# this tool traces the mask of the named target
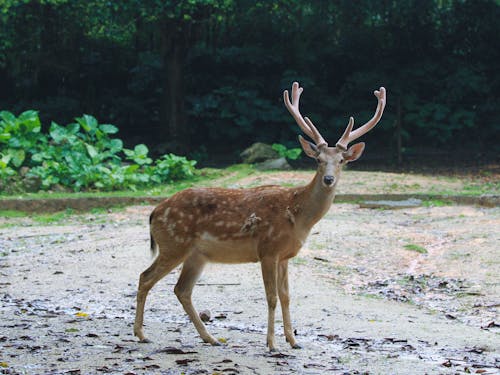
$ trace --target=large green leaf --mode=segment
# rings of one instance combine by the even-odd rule
[[[108,134],[114,134],[118,132],[119,130],[116,126],[108,124],[103,124],[99,126],[99,128],[103,133]]]
[[[66,129],[54,122],[52,122],[49,131],[49,133],[52,138],[56,143],[60,143],[67,137],[67,133]]]
[[[96,132],[95,131],[98,127],[98,122],[95,117],[85,114],[82,117],[78,118],[76,118],[76,120],[86,132],[92,133]]]
[[[11,138],[11,134],[9,133],[0,133],[0,142],[4,143],[10,139]]]
[[[88,153],[91,158],[92,159],[96,159],[96,158],[99,154],[96,148],[93,146],[89,144],[85,144],[86,148]]]
[[[18,149],[11,149],[7,150],[7,152],[11,157],[11,161],[13,165],[17,168],[18,168],[23,164],[26,155],[24,150]]]
[[[13,123],[17,120],[16,119],[15,115],[8,111],[0,111],[0,118],[3,122],[8,123]]]
[[[29,110],[24,112],[19,115],[18,119],[21,123],[26,129],[27,131],[35,133],[39,133],[41,129],[41,125],[39,117],[37,111],[31,110]]]

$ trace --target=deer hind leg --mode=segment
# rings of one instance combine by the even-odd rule
[[[193,254],[184,262],[180,277],[174,289],[175,294],[204,342],[214,345],[221,345],[207,330],[204,324],[201,320],[197,312],[192,303],[192,292],[196,282],[201,274],[206,263],[206,260],[203,255]]]
[[[155,284],[170,272],[183,261],[183,257],[174,253],[166,253],[162,254],[160,248],[160,254],[149,268],[144,271],[140,276],[137,297],[137,301],[136,314],[134,326],[134,335],[138,337],[141,342],[150,342],[146,338],[143,332],[143,321],[145,304],[148,293]]]
[[[278,265],[278,293],[280,301],[282,312],[283,318],[284,332],[286,339],[294,349],[300,349],[301,347],[296,341],[293,331],[290,315],[289,306],[290,297],[289,297],[288,274],[288,260],[281,260]]]
[[[275,311],[277,303],[277,266],[278,262],[276,258],[263,258],[261,261],[261,266],[267,301],[268,305],[268,320],[267,341],[267,345],[270,351],[275,351],[275,331],[274,327],[275,319]]]

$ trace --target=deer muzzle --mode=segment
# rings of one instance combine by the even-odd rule
[[[323,181],[326,186],[330,186],[333,185],[335,181],[335,177],[330,175],[327,175],[323,177]]]

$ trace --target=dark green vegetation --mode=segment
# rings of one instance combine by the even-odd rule
[[[164,155],[154,161],[148,155],[148,148],[142,144],[137,145],[132,149],[123,148],[123,141],[112,136],[118,132],[118,128],[109,124],[99,124],[94,117],[87,115],[75,119],[74,123],[62,126],[52,122],[47,133],[42,131],[39,117],[35,111],[26,111],[16,118],[11,112],[1,111],[0,118],[0,188],[8,192],[25,191],[33,191],[53,189],[59,190],[69,188],[75,191],[94,189],[104,190],[131,189],[193,177],[195,162],[173,154]]]
[[[281,92],[297,79],[306,89],[301,106],[332,143],[339,137],[350,115],[355,115],[357,125],[367,120],[375,107],[375,98],[369,93],[383,84],[388,90],[388,106],[378,129],[363,139],[386,161],[389,154],[402,159],[431,150],[450,153],[453,157],[471,158],[472,151],[494,154],[500,107],[499,49],[496,42],[500,33],[500,6],[498,0],[422,0],[358,1],[278,0],[260,1],[238,0],[126,0],[120,1],[84,0],[2,0],[0,6],[0,107],[18,115],[28,109],[38,110],[46,131],[50,132],[50,120],[67,123],[85,112],[119,127],[128,147],[145,142],[159,155],[172,151],[202,161],[217,152],[229,155],[235,161],[237,153],[256,140],[296,147],[296,126],[282,105]],[[143,147],[133,151],[144,156]]]

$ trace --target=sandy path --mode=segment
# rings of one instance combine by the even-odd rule
[[[172,292],[179,270],[175,271],[159,283],[149,295],[145,318],[145,331],[154,343],[140,345],[132,335],[137,277],[149,264],[147,217],[152,207],[134,207],[107,215],[79,215],[59,225],[38,226],[28,219],[2,220],[0,228],[0,367],[0,373],[55,374],[65,373],[78,374],[110,373],[123,374],[214,374],[318,374],[327,373],[413,374],[498,373],[500,340],[498,325],[499,286],[498,233],[500,210],[458,206],[387,211],[360,209],[355,205],[339,204],[315,227],[305,247],[290,267],[293,321],[302,350],[292,350],[284,340],[280,318],[277,325],[277,342],[281,352],[271,355],[265,349],[266,306],[259,265],[209,265],[194,292],[194,303],[199,310],[209,309],[215,319],[208,324],[210,332],[228,343],[222,347],[212,347],[202,343]],[[403,248],[408,242],[424,246],[429,253],[421,254]]]

